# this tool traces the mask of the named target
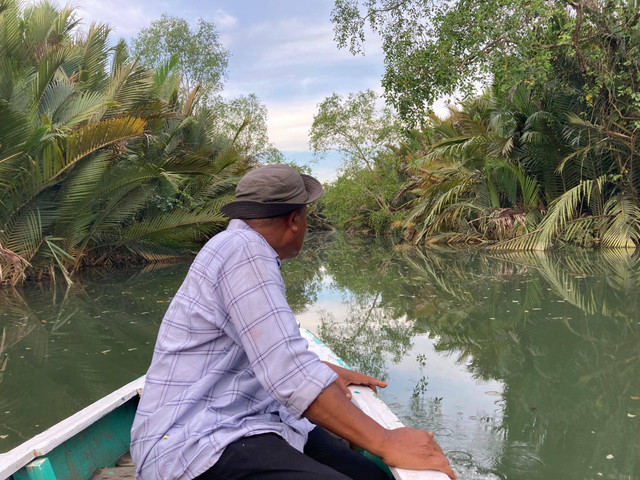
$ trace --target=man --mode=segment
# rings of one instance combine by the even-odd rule
[[[356,408],[348,398],[347,384],[363,384],[374,388],[387,386],[382,380],[323,363],[308,349],[286,300],[279,262],[296,256],[301,249],[306,230],[307,205],[323,195],[319,181],[286,165],[267,165],[246,174],[237,186],[235,200],[223,206],[222,211],[232,219],[227,229],[210,240],[196,257],[184,282],[171,303],[161,325],[143,393],[133,425],[131,451],[140,480],[189,478],[212,479],[254,478],[291,479],[386,479],[383,471],[328,433],[326,429],[380,456],[387,464],[407,468],[435,468],[455,478],[446,458],[430,433],[409,428],[386,430]]]

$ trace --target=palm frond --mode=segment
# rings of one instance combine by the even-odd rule
[[[69,135],[66,146],[66,155],[64,169],[60,170],[57,175],[61,173],[67,168],[82,158],[99,149],[131,138],[139,135],[143,133],[146,123],[143,119],[132,117],[124,117],[104,120],[100,122],[89,124]]]
[[[115,104],[106,98],[103,93],[99,92],[85,91],[69,99],[58,108],[52,111],[51,119],[55,128],[60,128],[66,130],[70,130],[76,127],[80,124],[90,121],[94,118],[97,118],[104,109]]]
[[[602,235],[602,245],[605,247],[618,248],[635,248],[640,242],[640,208],[635,204],[630,196],[619,195],[610,199],[605,206],[605,215],[611,216],[612,220],[607,226]]]
[[[108,56],[107,54],[109,46],[108,41],[109,27],[103,24],[98,24],[94,23],[90,27],[86,37],[82,39],[81,44],[82,51],[79,66],[78,80],[83,88],[90,91],[103,90],[107,80],[107,73],[106,64]]]

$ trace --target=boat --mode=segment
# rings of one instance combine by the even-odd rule
[[[135,467],[127,455],[130,442],[130,431],[140,396],[144,387],[144,376],[120,388],[6,453],[0,454],[0,479],[23,480],[72,480],[135,479]],[[390,429],[402,427],[402,422],[372,390],[363,386],[350,386],[353,402],[364,412],[383,426]],[[382,465],[395,480],[448,480],[447,476],[441,472],[430,470],[406,470]],[[309,348],[317,354],[321,360],[349,368],[333,351],[308,330],[301,328],[301,334],[309,342]],[[363,454],[373,457],[367,451]],[[372,460],[382,463],[378,458]]]

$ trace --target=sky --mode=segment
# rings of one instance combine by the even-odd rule
[[[289,159],[307,165],[313,159],[308,144],[308,135],[318,104],[333,93],[344,95],[367,89],[382,93],[380,82],[384,69],[383,56],[379,40],[372,36],[365,43],[366,55],[353,56],[346,50],[339,50],[334,40],[333,25],[330,20],[334,0],[194,0],[190,1],[112,0],[75,0],[74,5],[85,26],[94,21],[109,24],[112,28],[112,40],[133,38],[140,29],[147,27],[164,13],[183,18],[195,27],[199,17],[216,25],[222,43],[231,53],[223,95],[228,98],[254,93],[268,109],[268,130],[270,142]],[[315,175],[322,181],[334,179],[340,163],[339,155],[329,155],[324,161],[310,164]]]

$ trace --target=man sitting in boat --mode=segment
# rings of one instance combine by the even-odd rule
[[[151,364],[132,430],[131,454],[137,466],[137,478],[143,480],[192,478],[207,479],[261,478],[274,479],[387,479],[384,471],[326,431],[328,430],[380,457],[388,465],[412,469],[438,469],[455,478],[447,460],[430,432],[408,428],[385,430],[350,402],[347,384],[362,384],[374,388],[387,386],[383,381],[322,362],[309,350],[287,301],[280,271],[281,261],[295,257],[300,251],[306,231],[307,205],[322,196],[322,186],[317,180],[286,165],[266,165],[245,175],[237,186],[235,200],[223,206],[222,211],[232,219],[227,229],[211,239],[200,251],[170,305],[160,327]]]

